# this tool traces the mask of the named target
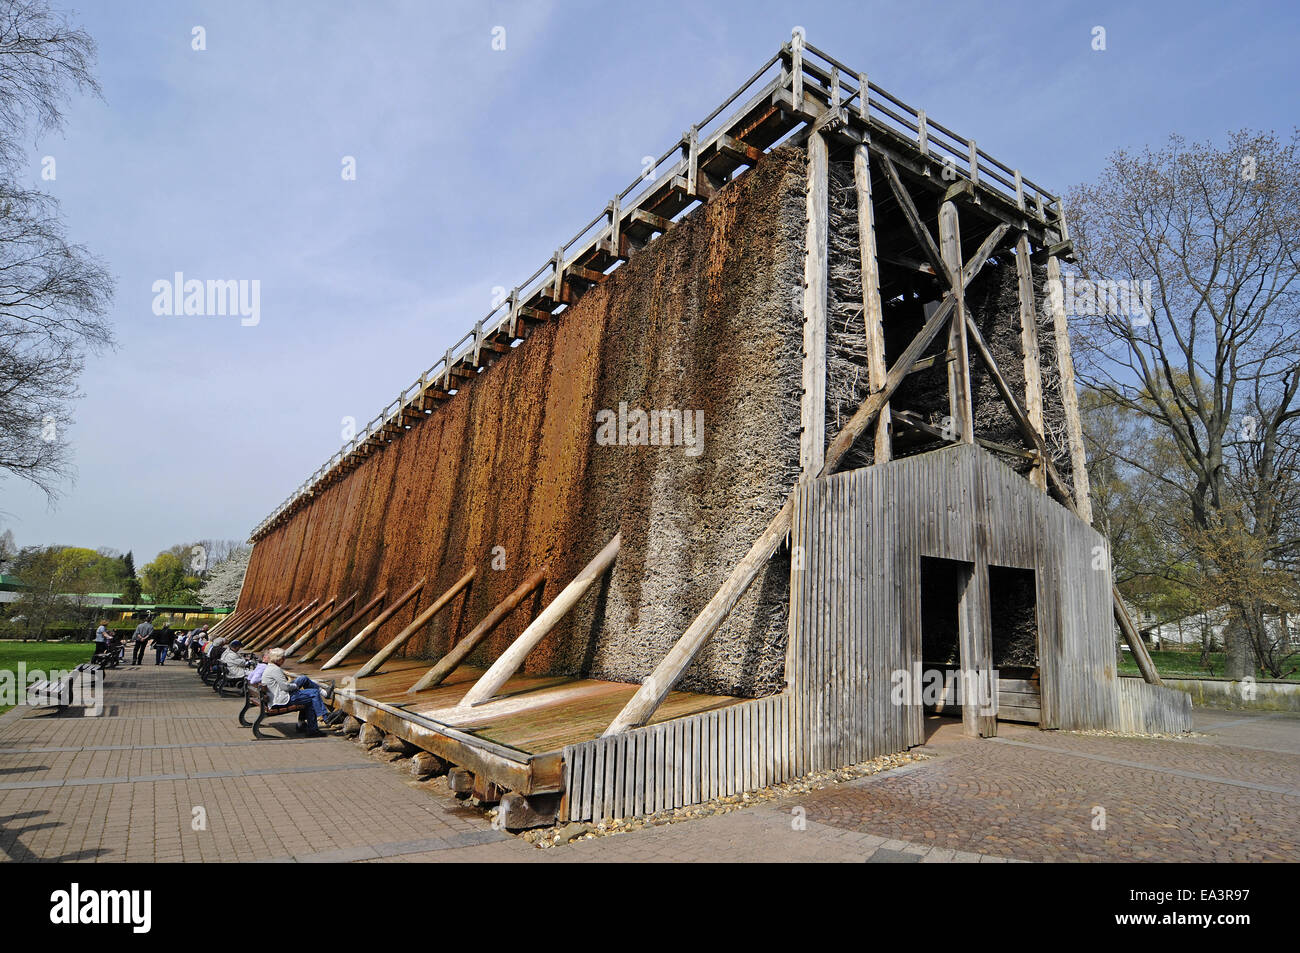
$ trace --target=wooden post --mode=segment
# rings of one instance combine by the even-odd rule
[[[803,479],[809,479],[821,469],[825,452],[827,304],[828,284],[828,150],[826,140],[820,132],[808,138],[807,222],[805,239],[803,349],[800,462]]]
[[[532,650],[573,607],[587,590],[612,564],[621,546],[621,532],[571,581],[479,679],[459,702],[460,708],[482,703],[491,699],[518,669]]]
[[[792,84],[791,88],[793,106],[796,113],[802,112],[803,106],[803,71],[802,67],[803,49],[803,35],[796,29],[792,34],[791,48],[792,58]]]
[[[996,735],[996,716],[982,713],[980,706],[980,688],[986,684],[991,685],[996,699],[997,684],[992,676],[991,619],[991,595],[986,561],[980,559],[968,568],[964,565],[958,572],[960,592],[958,605],[959,627],[959,674],[962,679],[962,717],[964,734],[976,737],[991,737]]]
[[[472,568],[455,583],[415,617],[398,635],[378,652],[357,671],[354,677],[359,679],[375,672],[403,645],[426,625],[437,613],[450,604],[457,594],[467,587],[476,575],[476,568]]]
[[[372,610],[381,604],[388,592],[385,588],[360,609],[337,627],[334,632],[330,634],[308,651],[302,655],[300,662],[308,662],[315,658],[345,635],[349,628]]]
[[[956,205],[946,200],[941,206],[939,218],[940,232],[940,251],[947,269],[956,311],[949,333],[949,362],[948,366],[950,413],[960,443],[974,443],[974,433],[969,359],[966,332],[966,313],[963,283],[961,279],[962,264],[960,235]]]
[[[1021,334],[1025,383],[1025,404],[1029,421],[1036,433],[1042,436],[1044,431],[1040,358],[1037,331],[1037,322],[1028,237],[1022,233],[1017,241],[1016,256]],[[1030,481],[1041,490],[1047,490],[1047,480],[1044,462],[1040,459],[1034,466],[1030,474]]]
[[[1088,476],[1086,469],[1086,456],[1083,441],[1069,337],[1069,331],[1065,310],[1059,261],[1055,255],[1048,257],[1047,268],[1048,290],[1054,328],[1062,404],[1065,411],[1067,434],[1071,457],[1072,480],[1077,511],[1080,517],[1091,525],[1092,519]]]
[[[314,626],[310,628],[296,641],[291,644],[285,651],[286,658],[292,657],[302,646],[306,644],[347,609],[359,597],[359,589],[341,603]]]
[[[531,593],[544,584],[548,570],[546,566],[532,574],[490,611],[467,636],[449,650],[446,655],[407,691],[412,694],[442,683],[497,626],[511,612]]]
[[[854,174],[857,199],[858,231],[863,290],[864,316],[870,392],[876,393],[884,388],[887,372],[882,306],[876,244],[869,153],[866,145],[858,145],[854,155]],[[876,420],[875,440],[872,462],[876,464],[887,462],[892,454],[890,406],[886,402],[881,408]]]
[[[428,578],[424,576],[393,603],[385,608],[371,623],[366,626],[321,667],[322,671],[336,667],[344,661],[347,657],[401,608],[421,591]]]

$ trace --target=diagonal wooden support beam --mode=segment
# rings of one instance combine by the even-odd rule
[[[252,642],[258,638],[271,627],[275,626],[295,610],[296,606],[280,604],[274,607],[272,611],[237,636],[241,641]]]
[[[790,494],[772,521],[736,566],[718,591],[606,730],[606,737],[646,724],[685,670],[716,631],[789,533],[794,503]],[[948,294],[897,360],[887,375],[884,388],[868,397],[840,431],[827,449],[824,464],[817,477],[830,475],[908,375],[916,361],[947,323],[955,307],[954,295]],[[963,286],[967,285],[979,272],[1009,226],[1002,226],[988,236],[963,270]]]
[[[877,152],[877,155],[896,200],[904,214],[905,219],[917,243],[922,250],[938,278],[948,284],[945,278],[949,273],[942,256],[928,228],[924,223],[906,187],[901,180],[894,164],[886,154]]]
[[[344,636],[350,627],[382,603],[387,594],[387,589],[384,589],[358,610],[321,641],[300,657],[299,662],[308,662],[319,656],[324,651]]]
[[[338,666],[370,636],[422,590],[427,580],[427,576],[422,578],[390,605],[385,608],[372,622],[365,626],[332,657],[320,667],[323,671]]]
[[[269,627],[253,642],[245,641],[245,650],[254,650],[254,642],[264,647],[269,646],[271,638],[278,637],[285,629],[293,626],[316,606],[319,600],[313,599],[308,602],[300,604],[289,614]]]
[[[254,651],[261,647],[266,647],[285,630],[291,627],[314,607],[318,600],[314,599],[309,602],[300,606],[286,619],[279,621],[266,630],[256,639],[245,644],[245,650]]]
[[[574,606],[590,587],[613,563],[621,546],[621,533],[615,536],[553,600],[481,677],[459,702],[459,708],[483,703],[493,698],[518,669],[532,650]]]
[[[442,683],[472,652],[526,597],[545,583],[549,567],[544,567],[533,573],[492,609],[465,638],[458,643],[433,667],[409,689],[407,693],[415,693]]]
[[[292,642],[298,634],[305,631],[324,613],[329,611],[333,606],[336,600],[332,597],[292,626],[287,628],[274,640],[267,645],[268,648],[279,646]]]
[[[221,636],[231,640],[241,633],[248,631],[250,627],[266,617],[269,613],[275,610],[276,606],[272,605],[253,610],[237,623],[221,632]],[[210,637],[216,638],[214,631],[210,631]]]
[[[285,650],[286,658],[290,657],[326,628],[332,621],[344,613],[355,601],[359,596],[359,590],[357,590],[314,626],[305,633]]]
[[[455,596],[468,587],[475,577],[477,569],[472,568],[415,617],[401,632],[370,659],[355,673],[354,678],[366,677],[376,671],[403,645],[418,632],[439,612],[451,603]]]

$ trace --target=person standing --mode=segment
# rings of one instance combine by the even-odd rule
[[[99,656],[107,651],[110,646],[110,638],[107,626],[107,620],[102,620],[96,631],[94,636],[92,654],[92,662]]]
[[[153,637],[153,643],[156,653],[156,665],[164,665],[168,651],[171,646],[174,634],[169,624],[165,624]]]
[[[138,666],[142,664],[146,646],[153,635],[154,630],[147,617],[135,629],[133,635],[133,666]]]

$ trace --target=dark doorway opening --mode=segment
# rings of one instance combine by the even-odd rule
[[[973,569],[973,565],[966,562],[933,557],[921,557],[921,621],[922,635],[921,660],[924,668],[956,667],[959,662],[959,603],[966,581]]]
[[[1035,573],[1031,570],[996,566],[989,566],[992,662],[999,669],[1021,668],[1036,669],[1038,665],[1038,629]]]
[[[962,707],[959,701],[958,682],[962,664],[960,644],[961,620],[961,601],[968,588],[974,569],[973,563],[934,557],[921,557],[921,648],[922,688],[927,737],[935,726],[932,722],[937,717],[944,721],[962,718]]]
[[[1039,724],[1041,716],[1037,603],[1035,573],[1031,570],[997,566],[989,566],[989,577],[992,656],[993,666],[998,674],[998,718],[1002,720]]]

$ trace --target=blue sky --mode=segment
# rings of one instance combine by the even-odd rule
[[[1055,192],[1098,175],[1110,151],[1158,143],[1174,131],[1196,141],[1248,126],[1287,133],[1299,117],[1300,6],[1286,3],[687,3],[537,2],[525,3],[281,2],[268,3],[86,3],[75,14],[98,42],[104,100],[76,98],[64,133],[33,143],[30,178],[60,199],[70,235],[106,260],[118,283],[112,316],[119,348],[88,363],[71,439],[79,476],[52,511],[40,492],[11,478],[0,482],[0,525],[12,528],[19,544],[58,543],[133,549],[141,565],[166,546],[199,538],[240,538],[339,447],[345,415],[363,425],[489,310],[494,286],[517,285],[639,173],[642,155],[661,153],[743,81],[801,24],[812,42]],[[179,271],[192,278],[260,280],[260,323],[246,328],[237,317],[156,316],[152,284]],[[41,158],[56,158],[56,181],[40,182]],[[356,157],[356,181],[341,177],[343,156]],[[1106,51],[1091,49],[1093,27],[1106,28]],[[204,27],[206,50],[192,50],[193,27]],[[497,26],[505,28],[506,50],[490,46]]]

